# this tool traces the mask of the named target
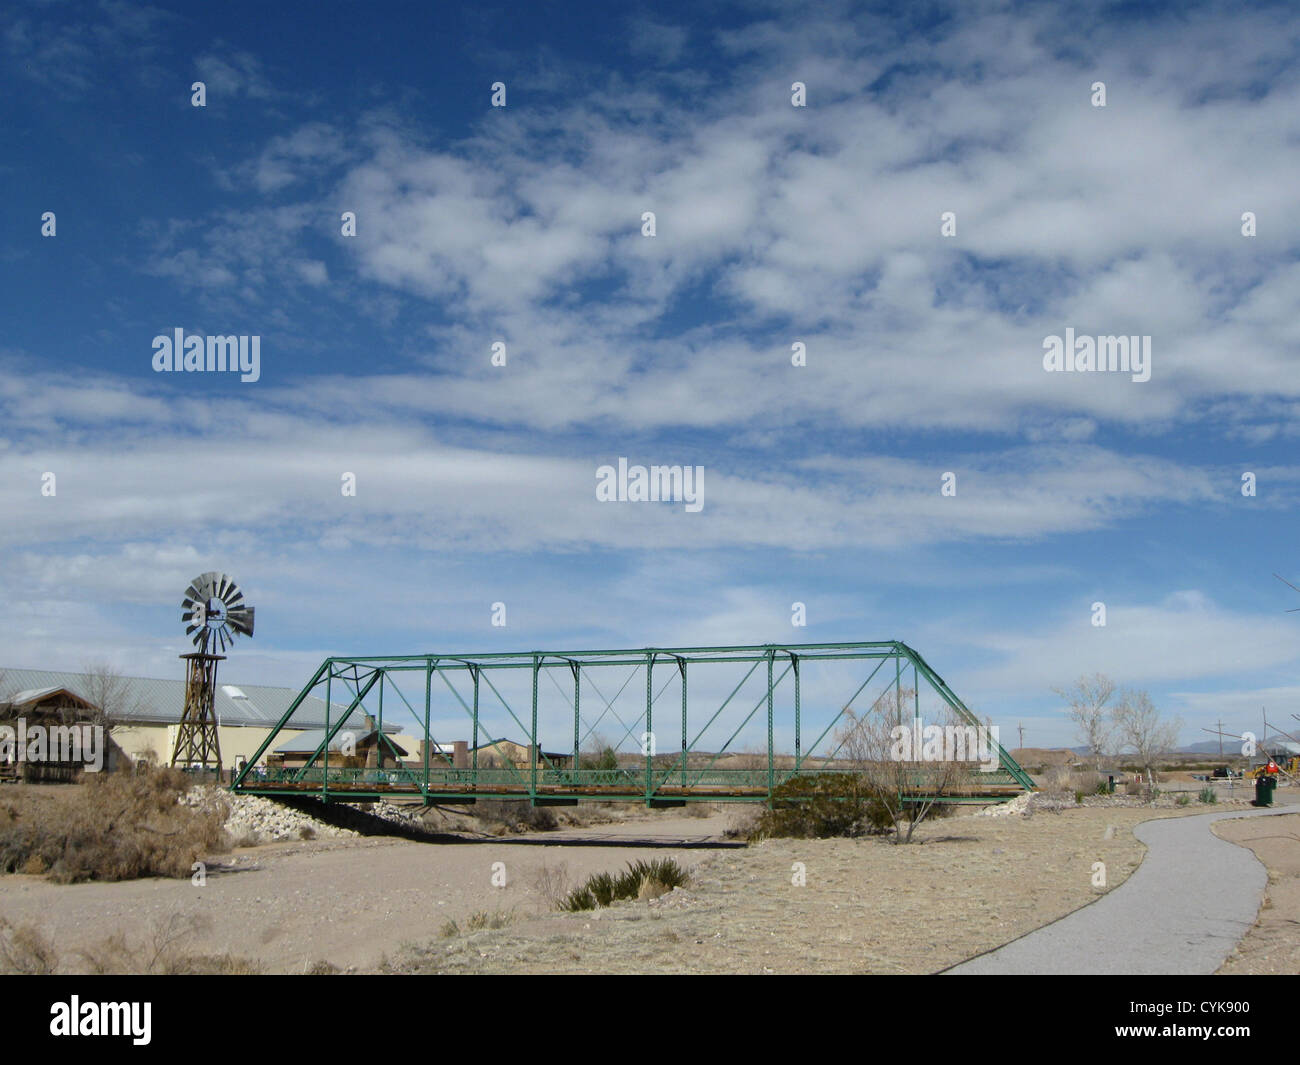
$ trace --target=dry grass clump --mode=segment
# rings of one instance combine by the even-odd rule
[[[463,927],[453,919],[446,920],[441,929],[441,934],[444,939],[479,931],[500,929],[514,923],[518,915],[512,911],[477,911],[467,918]]]
[[[660,897],[688,882],[688,875],[672,858],[650,861],[639,860],[629,864],[626,870],[618,874],[600,873],[590,876],[583,885],[570,891],[558,904],[560,909],[570,912],[580,912],[610,905],[615,901],[636,899],[647,900]]]
[[[229,842],[223,827],[227,811],[222,803],[208,803],[203,809],[180,804],[179,799],[191,787],[191,779],[177,770],[146,767],[143,771],[89,775],[77,801],[55,803],[26,801],[20,795],[0,809],[0,871],[45,874],[54,882],[115,881],[151,876],[188,877],[197,858],[229,848]]]

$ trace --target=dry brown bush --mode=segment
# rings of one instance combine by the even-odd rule
[[[0,918],[0,967],[7,974],[38,975],[49,975],[56,971],[59,959],[52,940],[33,925],[26,923],[14,927],[5,918]]]
[[[226,812],[224,803],[209,803],[204,809],[183,805],[177,800],[191,787],[191,780],[177,770],[145,767],[144,771],[88,775],[78,801],[58,803],[24,802],[19,799],[0,815],[0,872],[45,872],[49,879],[64,884],[91,880],[114,881],[151,876],[188,877],[197,858],[229,848],[229,840],[223,828]]]
[[[256,974],[261,971],[257,963],[247,958],[228,954],[205,954],[187,950],[187,942],[210,927],[210,919],[176,912],[158,923],[149,938],[139,943],[132,943],[120,932],[79,950],[64,964],[48,935],[29,923],[15,927],[0,917],[0,971],[11,974],[46,975],[55,973],[63,963],[68,972],[98,975],[233,975]]]
[[[134,945],[120,932],[77,952],[81,969],[91,974],[148,975],[241,975],[261,972],[257,963],[239,956],[196,953],[188,949],[189,941],[211,929],[210,917],[174,912],[157,924],[147,940]]]
[[[1098,785],[1106,779],[1106,775],[1091,769],[1058,766],[1050,768],[1045,776],[1045,790],[1055,793],[1068,794],[1080,792],[1086,795],[1096,794]]]
[[[551,831],[559,826],[554,810],[550,807],[542,806],[535,807],[527,800],[506,800],[484,799],[478,801],[472,808],[473,815],[486,825],[503,824],[510,831]]]
[[[567,864],[562,861],[552,867],[543,859],[541,866],[534,875],[532,885],[551,907],[558,907],[559,903],[570,891],[570,881]]]

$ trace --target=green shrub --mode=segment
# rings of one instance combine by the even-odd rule
[[[863,779],[850,774],[818,774],[791,778],[774,790],[772,807],[764,810],[751,834],[751,839],[772,838],[817,838],[854,837],[891,831],[894,827],[894,817],[888,806],[872,794]],[[929,816],[937,816],[933,808]]]
[[[1207,786],[1202,788],[1198,794],[1198,801],[1203,804],[1216,804],[1218,800],[1217,793],[1212,786]]]
[[[611,747],[606,746],[596,754],[584,754],[579,757],[579,769],[604,770],[614,770],[619,768],[617,754]]]
[[[1190,793],[1184,792],[1180,792],[1177,796],[1175,801],[1178,806],[1186,806],[1191,804],[1191,797]]]

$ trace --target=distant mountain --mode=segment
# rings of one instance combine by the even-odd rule
[[[1280,736],[1272,735],[1261,745],[1267,749],[1294,754],[1300,754],[1300,744]],[[1176,753],[1213,755],[1217,757],[1219,753],[1219,740],[1211,739],[1179,748]],[[1240,743],[1228,737],[1223,737],[1223,757],[1238,757],[1240,750]]]
[[[1174,753],[1179,754],[1219,756],[1219,739],[1211,739],[1177,748]],[[1281,736],[1274,734],[1262,746],[1282,752],[1300,755],[1300,744]],[[1239,756],[1240,744],[1226,735],[1222,740],[1224,758]],[[1044,749],[1034,748],[1028,749],[1035,752],[1043,750],[1058,751],[1069,751],[1076,755],[1083,757],[1087,755],[1087,748],[1082,746]]]

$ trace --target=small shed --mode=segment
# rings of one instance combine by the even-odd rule
[[[93,704],[65,687],[51,686],[17,692],[0,703],[0,780],[48,783],[63,783],[77,781],[83,772],[113,771],[130,761],[104,726],[103,716]]]
[[[345,728],[337,732],[329,744],[329,759],[331,768],[373,768],[402,767],[402,759],[409,757],[409,753],[387,732],[375,728],[365,731]],[[326,729],[303,731],[279,744],[266,760],[271,767],[295,769],[304,767],[323,743],[327,735]],[[321,765],[324,759],[318,759],[316,764]]]

